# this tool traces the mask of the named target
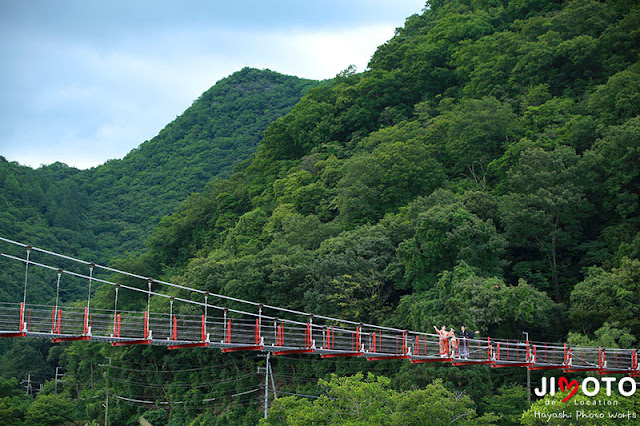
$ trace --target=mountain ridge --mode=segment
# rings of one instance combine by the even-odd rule
[[[112,159],[91,169],[80,170],[59,162],[33,169],[0,157],[0,206],[6,206],[4,214],[0,213],[0,232],[14,239],[26,240],[52,247],[73,251],[86,246],[104,262],[142,249],[145,237],[162,216],[169,214],[188,194],[201,190],[212,177],[229,176],[235,164],[248,158],[255,150],[265,128],[272,121],[288,112],[303,94],[318,82],[269,71],[245,67],[218,82],[199,97],[181,114],[163,128],[155,137],[140,144],[121,159]],[[21,226],[25,220],[39,227],[42,232],[29,232],[29,226]],[[41,237],[47,227],[52,227],[55,237]],[[12,211],[11,207],[21,208],[21,212]]]

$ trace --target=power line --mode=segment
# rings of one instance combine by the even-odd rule
[[[320,398],[321,396],[314,395],[310,395],[295,393],[286,392],[282,391],[279,391],[279,393],[292,396],[296,396],[308,398]]]
[[[131,372],[149,373],[150,374],[157,373],[161,373],[172,374],[189,372],[202,371],[210,369],[218,369],[230,367],[236,367],[238,364],[225,364],[208,366],[196,368],[175,370],[168,370],[164,369],[160,370],[145,370],[114,366],[110,366],[105,364],[101,364],[98,366],[119,370]]]
[[[130,402],[140,403],[147,404],[166,405],[179,404],[192,404],[198,401],[170,401],[148,400],[142,400],[134,398],[117,395],[112,395],[116,398]],[[235,394],[218,396],[214,398],[206,398],[201,400],[200,402],[208,402],[215,401],[221,398],[233,398],[254,393],[260,391],[260,388],[255,388],[247,391],[236,393]]]
[[[127,380],[123,380],[118,378],[112,378],[112,381],[119,383],[132,385],[135,386],[139,386],[161,388],[183,388],[187,389],[192,388],[196,388],[213,387],[220,384],[230,383],[233,382],[251,377],[254,375],[250,373],[240,376],[223,380],[216,381],[212,381],[208,383],[202,384],[197,384],[182,382],[169,382],[162,384],[156,384],[145,382]]]

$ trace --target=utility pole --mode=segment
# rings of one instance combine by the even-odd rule
[[[60,369],[59,365],[56,369],[54,383],[54,394],[57,395],[58,379],[59,376],[64,376],[63,374],[59,374],[59,367]]]
[[[264,418],[266,419],[268,415],[268,395],[269,373],[270,369],[269,364],[270,356],[270,352],[267,352],[266,361],[265,382],[265,395],[264,414]]]
[[[105,426],[108,426],[108,417],[109,397],[109,383],[108,379],[109,377],[109,373],[111,366],[112,361],[109,357],[109,362],[108,369],[105,373],[106,381],[106,390],[105,411]]]
[[[527,396],[528,406],[531,406],[531,391],[530,374],[530,370],[527,366],[527,387],[528,391]],[[526,337],[527,347],[529,344],[529,337],[528,332],[523,332],[523,335],[524,333]]]
[[[265,412],[264,417],[266,418],[268,415],[268,388],[269,378],[271,382],[274,398],[277,398],[277,393],[274,379],[273,374],[273,370],[270,364],[270,352],[267,352],[267,356],[261,355],[261,357],[266,357],[266,367],[257,367],[257,374],[263,374],[264,372],[265,378]]]
[[[32,386],[31,381],[30,374],[29,374],[27,379],[25,389],[26,387],[26,395],[31,395],[32,393]],[[21,383],[25,383],[24,379]]]

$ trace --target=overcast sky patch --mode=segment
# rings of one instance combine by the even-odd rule
[[[104,1],[27,1],[8,0],[0,3],[0,53],[3,59],[0,69],[0,84],[3,95],[0,102],[0,156],[33,167],[60,161],[79,168],[91,168],[113,158],[121,158],[141,143],[153,137],[215,82],[247,66],[313,79],[329,79],[353,63],[362,72],[378,45],[388,40],[409,15],[421,12],[425,0],[347,0],[301,1],[297,0],[263,1]]]

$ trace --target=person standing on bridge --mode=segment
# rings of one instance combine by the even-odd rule
[[[453,328],[454,327],[451,327],[448,333],[451,350],[451,355],[452,357],[456,356],[459,352],[459,341],[456,337],[456,333]]]
[[[441,357],[448,357],[449,347],[449,334],[446,330],[446,326],[443,325],[439,330],[435,325],[434,328],[439,337],[439,353]]]
[[[476,334],[479,334],[479,331],[474,332],[466,330],[465,326],[463,324],[460,331],[456,332],[456,334],[460,339],[460,358],[468,359],[469,353],[468,339],[472,339],[475,338]]]

